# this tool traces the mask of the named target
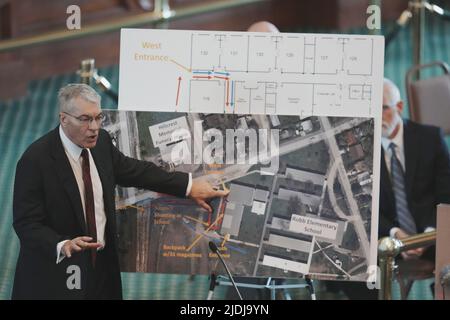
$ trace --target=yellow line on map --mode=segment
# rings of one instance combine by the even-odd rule
[[[189,72],[191,72],[191,69],[188,68],[175,61],[171,59],[169,60],[174,63],[175,63],[175,64]]]
[[[221,181],[222,185],[224,191],[228,191],[228,189],[225,185],[224,181],[223,180]]]
[[[220,246],[220,247],[224,247],[225,243],[230,239],[230,234],[227,233],[223,238],[223,240]]]
[[[190,251],[200,239],[205,235],[203,234],[206,233],[207,232],[221,219],[223,215],[219,215],[215,221],[201,234],[199,234],[193,242],[186,250],[186,251]]]
[[[138,210],[139,211],[144,212],[145,210],[146,209],[140,206],[130,205],[125,205],[121,207],[116,208],[118,209],[116,210],[123,210],[129,208],[134,208]]]

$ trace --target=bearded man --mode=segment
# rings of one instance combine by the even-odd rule
[[[379,237],[389,236],[401,239],[415,234],[434,230],[436,223],[436,206],[441,203],[450,203],[450,166],[449,153],[441,129],[433,126],[419,124],[401,117],[404,105],[398,88],[390,79],[384,79],[383,92],[383,112],[381,172],[380,186]],[[403,260],[418,258],[424,255],[424,248],[413,249],[402,253]],[[429,260],[434,260],[434,253],[430,252]]]

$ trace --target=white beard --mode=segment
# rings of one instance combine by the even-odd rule
[[[389,138],[392,134],[396,127],[402,119],[401,118],[397,111],[395,114],[394,118],[390,124],[386,122],[383,121],[382,126],[382,137],[387,138]]]

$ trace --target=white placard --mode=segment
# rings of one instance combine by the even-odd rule
[[[289,230],[292,231],[308,235],[315,236],[322,238],[326,238],[335,241],[338,229],[338,224],[321,219],[314,218],[310,217],[293,214],[291,217],[291,221],[290,223]]]
[[[174,142],[190,138],[190,134],[186,119],[185,117],[180,117],[175,119],[163,122],[149,127],[150,133],[154,147],[159,147],[162,145],[166,145]]]

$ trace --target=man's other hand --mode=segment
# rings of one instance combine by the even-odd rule
[[[62,250],[64,254],[67,258],[71,258],[72,253],[77,252],[83,251],[89,249],[95,248],[95,249],[99,248],[103,246],[101,243],[97,243],[91,242],[93,238],[86,236],[81,236],[65,242],[62,248]]]
[[[407,260],[416,259],[420,258],[423,253],[425,248],[421,247],[422,248],[411,249],[404,252],[400,252],[404,260]],[[407,233],[401,229],[400,229],[395,233],[395,237],[400,240],[411,236],[411,235]]]
[[[212,212],[212,208],[205,200],[216,197],[223,197],[229,194],[229,190],[219,190],[215,188],[208,182],[204,180],[193,180],[192,185],[191,191],[189,197],[194,200],[197,204],[209,212]]]

